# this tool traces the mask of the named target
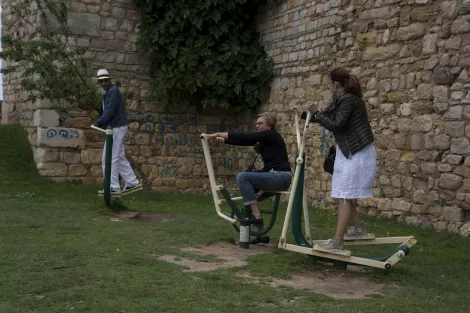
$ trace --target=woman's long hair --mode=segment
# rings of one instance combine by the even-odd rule
[[[359,81],[358,77],[354,75],[349,73],[346,69],[342,68],[337,68],[333,70],[332,70],[330,74],[330,77],[332,81],[338,81],[344,89],[345,92],[354,94],[359,97],[362,98],[363,94],[362,88]]]

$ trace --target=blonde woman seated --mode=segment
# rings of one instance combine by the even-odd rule
[[[254,146],[259,142],[259,149],[264,165],[263,170],[256,172],[240,172],[236,178],[237,183],[246,206],[250,206],[252,211],[252,216],[249,220],[255,224],[262,224],[262,218],[258,203],[256,192],[257,190],[270,191],[286,191],[290,187],[291,181],[291,168],[289,163],[286,145],[283,138],[275,129],[276,122],[276,118],[273,114],[267,113],[263,113],[256,116],[255,126],[256,132],[222,132],[210,134],[202,134],[201,136],[215,139],[226,144],[241,146]]]

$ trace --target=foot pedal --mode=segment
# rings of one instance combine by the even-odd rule
[[[377,237],[374,236],[376,235],[372,233],[368,233],[364,235],[352,236],[344,236],[344,240],[347,241],[364,240],[373,240]]]
[[[144,188],[141,186],[139,187],[137,187],[132,189],[128,191],[122,192],[122,195],[128,195],[134,192],[136,192],[141,190]]]
[[[313,250],[326,253],[340,255],[348,257],[352,256],[351,255],[351,251],[347,250],[335,250],[325,249],[320,246],[321,245],[316,244],[313,246]]]
[[[111,194],[111,198],[120,198],[122,196],[122,192],[121,194]],[[104,193],[99,191],[98,194],[98,196],[104,196]]]

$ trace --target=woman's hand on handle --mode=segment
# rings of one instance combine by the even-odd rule
[[[216,133],[210,134],[202,133],[201,136],[201,138],[205,138],[212,144],[219,145],[223,143],[224,143],[225,140],[224,137],[220,136],[220,133]]]

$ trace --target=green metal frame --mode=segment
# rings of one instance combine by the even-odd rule
[[[112,157],[113,135],[113,131],[111,127],[108,127],[106,131],[106,137],[105,141],[106,143],[105,156],[105,160],[104,183],[104,200],[106,205],[111,208],[112,202],[110,190],[111,173]]]
[[[274,225],[276,218],[278,210],[280,199],[280,194],[276,194],[274,200],[272,208],[270,211],[266,210],[259,210],[263,214],[270,214],[271,218],[267,226],[261,231],[250,231],[250,236],[258,236],[263,235],[267,233],[271,230]],[[231,216],[232,218],[236,217],[239,220],[245,217],[249,217],[251,214],[251,208],[245,206],[241,211],[238,207],[236,203],[232,200],[230,195],[226,189],[222,187],[220,190],[221,193],[227,202],[231,209]],[[241,232],[239,228],[236,224],[232,224],[234,228],[237,232]]]
[[[296,189],[295,190],[295,194],[293,202],[292,211],[292,232],[295,240],[298,245],[305,247],[312,247],[307,240],[304,235],[302,230],[303,202],[304,180],[305,162],[302,162]],[[298,157],[298,151],[296,154],[296,160]],[[305,159],[305,154],[302,155],[303,159]],[[298,164],[295,165],[298,166]]]

